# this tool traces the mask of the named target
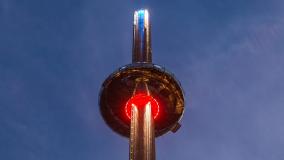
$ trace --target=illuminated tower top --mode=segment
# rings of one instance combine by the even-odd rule
[[[155,138],[171,131],[175,132],[180,127],[179,123],[184,111],[184,98],[181,86],[174,76],[163,67],[152,63],[151,34],[150,16],[147,10],[139,10],[134,12],[133,35],[133,42],[132,63],[121,67],[108,76],[102,85],[99,97],[100,110],[103,118],[109,127],[115,132],[125,137],[130,138],[131,136],[131,124],[132,104],[128,103],[134,101],[136,105],[144,105],[144,110],[150,106],[143,103],[145,102],[138,100],[142,97],[147,95],[151,102],[151,114],[153,114],[153,134]],[[137,115],[144,114],[142,109]],[[138,135],[139,131],[138,130],[132,133]],[[144,123],[139,123],[140,129],[144,128],[140,124]],[[138,96],[138,94],[142,94],[143,96]]]
[[[148,10],[142,10],[135,11],[134,15],[133,34],[133,44],[132,59],[132,63],[151,63],[152,61],[151,39],[151,30],[150,19]]]

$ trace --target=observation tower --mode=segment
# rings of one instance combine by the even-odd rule
[[[107,78],[102,85],[99,97],[99,102],[101,114],[107,125],[115,132],[122,136],[129,138],[129,160],[155,160],[155,138],[160,136],[170,131],[175,132],[181,127],[179,123],[184,111],[184,98],[182,89],[180,84],[173,75],[163,67],[152,63],[151,34],[151,27],[149,13],[147,10],[142,9],[134,12],[133,37],[132,63],[119,68],[111,74]]]

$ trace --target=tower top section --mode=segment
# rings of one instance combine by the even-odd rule
[[[134,12],[133,34],[133,40],[132,59],[132,63],[151,63],[152,61],[151,39],[151,31],[150,18],[148,10],[144,9],[141,9]]]
[[[152,63],[151,44],[151,29],[149,12],[145,9],[134,11],[133,36],[133,42],[132,63],[121,67],[111,74],[107,78],[102,85],[99,99],[100,111],[105,121],[114,132],[126,137],[131,137],[131,123],[132,105],[130,100],[135,98],[139,94],[145,94],[150,96],[156,101],[155,103],[151,101],[151,113],[153,113],[154,136],[157,137],[162,135],[169,131],[176,132],[179,127],[179,122],[184,112],[184,98],[182,89],[180,84],[173,74],[168,71],[163,67]],[[139,104],[145,108],[145,104],[138,102],[140,103],[133,103],[137,105]]]

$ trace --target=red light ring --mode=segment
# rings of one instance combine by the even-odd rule
[[[152,103],[151,104],[152,113],[155,120],[159,114],[159,108],[160,108],[158,103],[156,99],[149,95],[145,94],[138,94],[130,98],[127,102],[125,106],[125,113],[128,118],[131,119],[131,112],[132,104],[134,104],[138,107],[145,107],[148,102]]]

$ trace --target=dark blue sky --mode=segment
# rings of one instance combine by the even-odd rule
[[[157,139],[157,159],[163,160],[284,160],[284,154],[284,29],[284,2],[280,0],[165,0],[158,1],[94,0],[28,0],[0,0],[0,160],[128,160],[128,141],[112,132],[104,123],[99,113],[98,94],[101,82],[113,71],[120,66],[130,63],[131,55],[133,10],[143,8],[149,8],[153,27],[153,60],[174,73],[181,82],[185,92],[186,104],[186,111],[182,121],[182,128],[175,134],[170,133]]]

